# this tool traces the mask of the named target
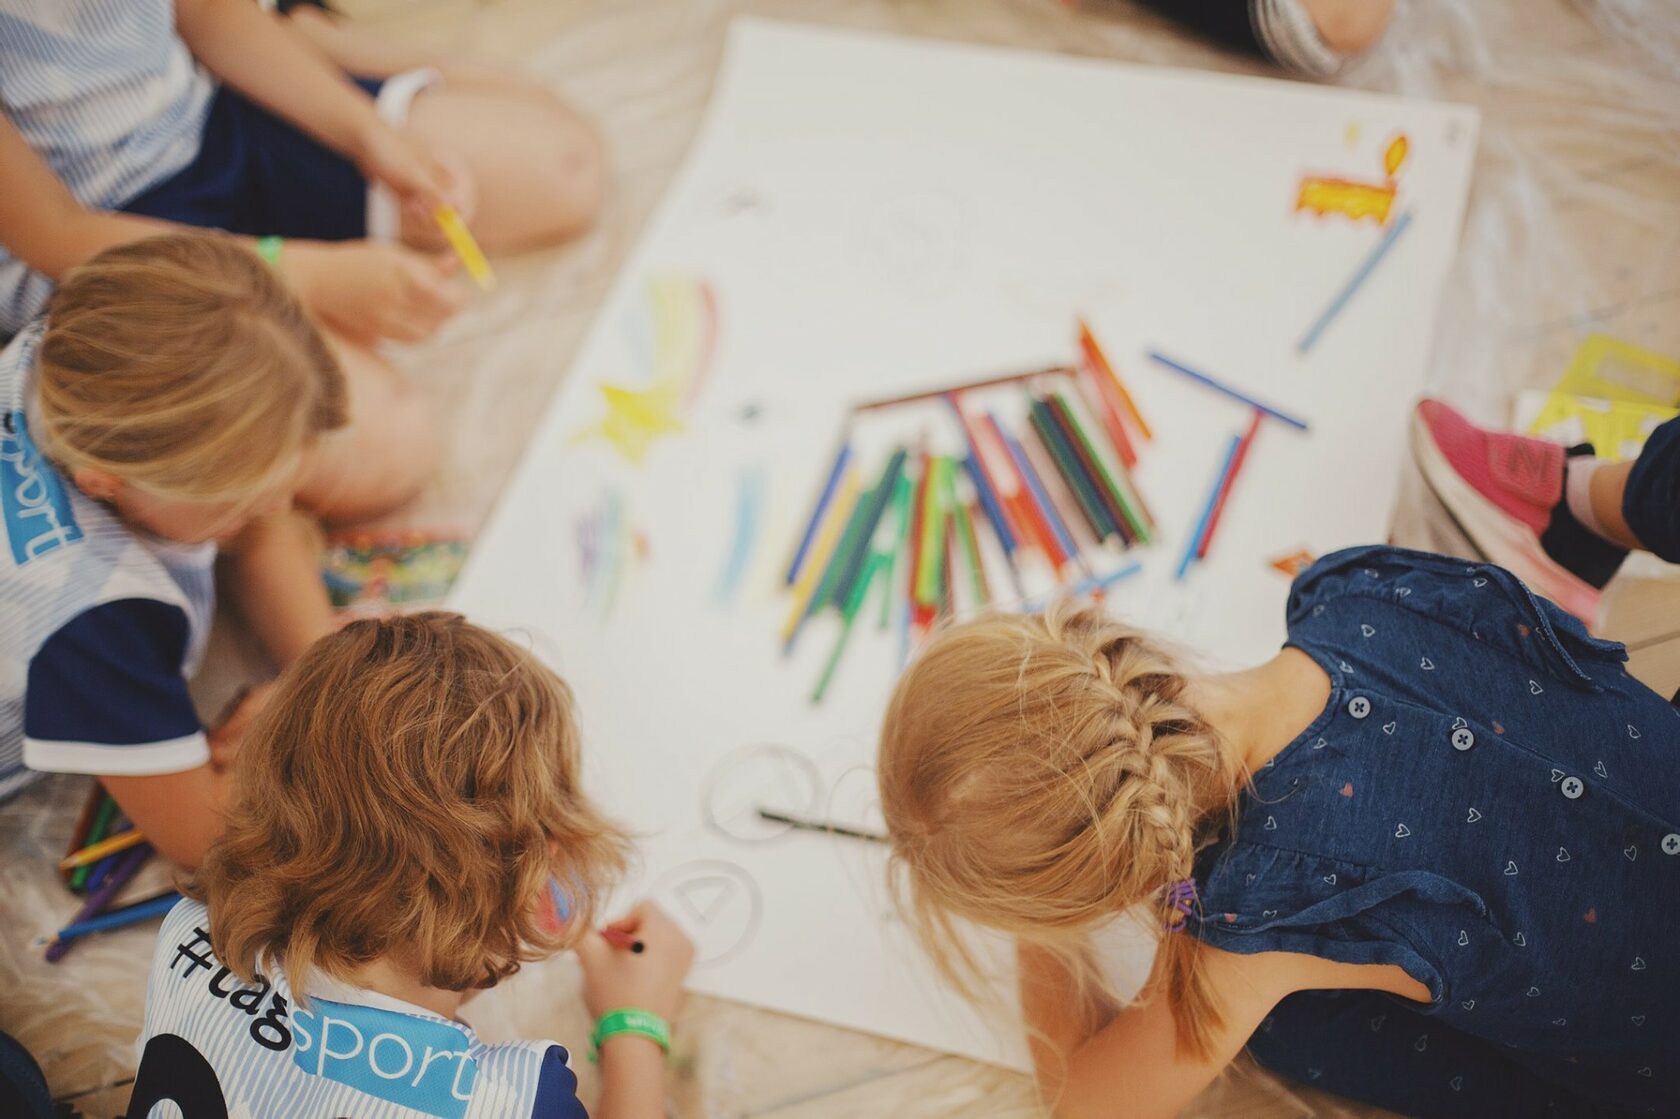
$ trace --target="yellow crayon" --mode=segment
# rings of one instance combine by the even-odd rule
[[[487,260],[465,224],[452,206],[440,206],[434,210],[434,218],[468,273],[481,290],[489,291],[495,287],[495,278]]]

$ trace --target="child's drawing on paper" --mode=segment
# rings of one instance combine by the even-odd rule
[[[607,489],[594,507],[577,520],[576,527],[580,580],[585,589],[586,611],[603,621],[611,615],[628,569],[634,564],[645,561],[650,551],[646,535],[631,526],[627,519],[623,495],[615,489]]]
[[[577,441],[604,438],[629,464],[640,465],[657,439],[683,431],[683,420],[709,375],[717,343],[718,320],[715,293],[707,281],[685,275],[663,275],[649,279],[644,300],[632,325],[632,344],[648,373],[638,386],[604,381],[598,387],[607,409],[600,421],[578,433]]]
[[[1386,225],[1391,217],[1398,188],[1396,179],[1408,156],[1409,142],[1405,134],[1399,134],[1390,141],[1383,155],[1384,182],[1366,182],[1327,176],[1306,176],[1301,181],[1295,204],[1296,212],[1306,211],[1322,217],[1332,214],[1339,214],[1353,221],[1370,220],[1379,225]]]

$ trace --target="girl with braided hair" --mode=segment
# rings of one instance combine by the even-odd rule
[[[980,974],[964,927],[978,924],[1016,939],[1022,1009],[1039,1085],[1057,1117],[1173,1116],[1245,1049],[1274,1072],[1411,1116],[1680,1115],[1680,945],[1671,926],[1680,906],[1680,711],[1626,674],[1622,646],[1590,637],[1580,623],[1498,567],[1383,547],[1339,551],[1302,574],[1291,591],[1286,645],[1268,662],[1236,672],[1199,672],[1165,643],[1089,608],[1061,605],[1040,616],[989,616],[939,633],[903,676],[885,718],[878,766],[882,805],[913,925],[948,976],[971,992]],[[1161,930],[1154,966],[1137,999],[1122,1000],[1094,937],[1124,914]]]

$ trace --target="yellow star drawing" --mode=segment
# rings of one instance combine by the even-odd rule
[[[641,465],[653,442],[659,437],[683,431],[683,424],[676,411],[680,404],[681,386],[677,378],[666,378],[644,389],[632,389],[610,384],[598,386],[607,406],[607,413],[599,423],[580,432],[576,439],[580,441],[595,437],[605,438],[632,464]]]

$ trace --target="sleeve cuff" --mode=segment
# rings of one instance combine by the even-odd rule
[[[146,776],[170,774],[194,769],[207,763],[210,755],[207,737],[201,730],[187,736],[144,744],[122,745],[66,741],[42,740],[26,737],[23,746],[23,761],[28,768],[39,771],[121,776]]]

